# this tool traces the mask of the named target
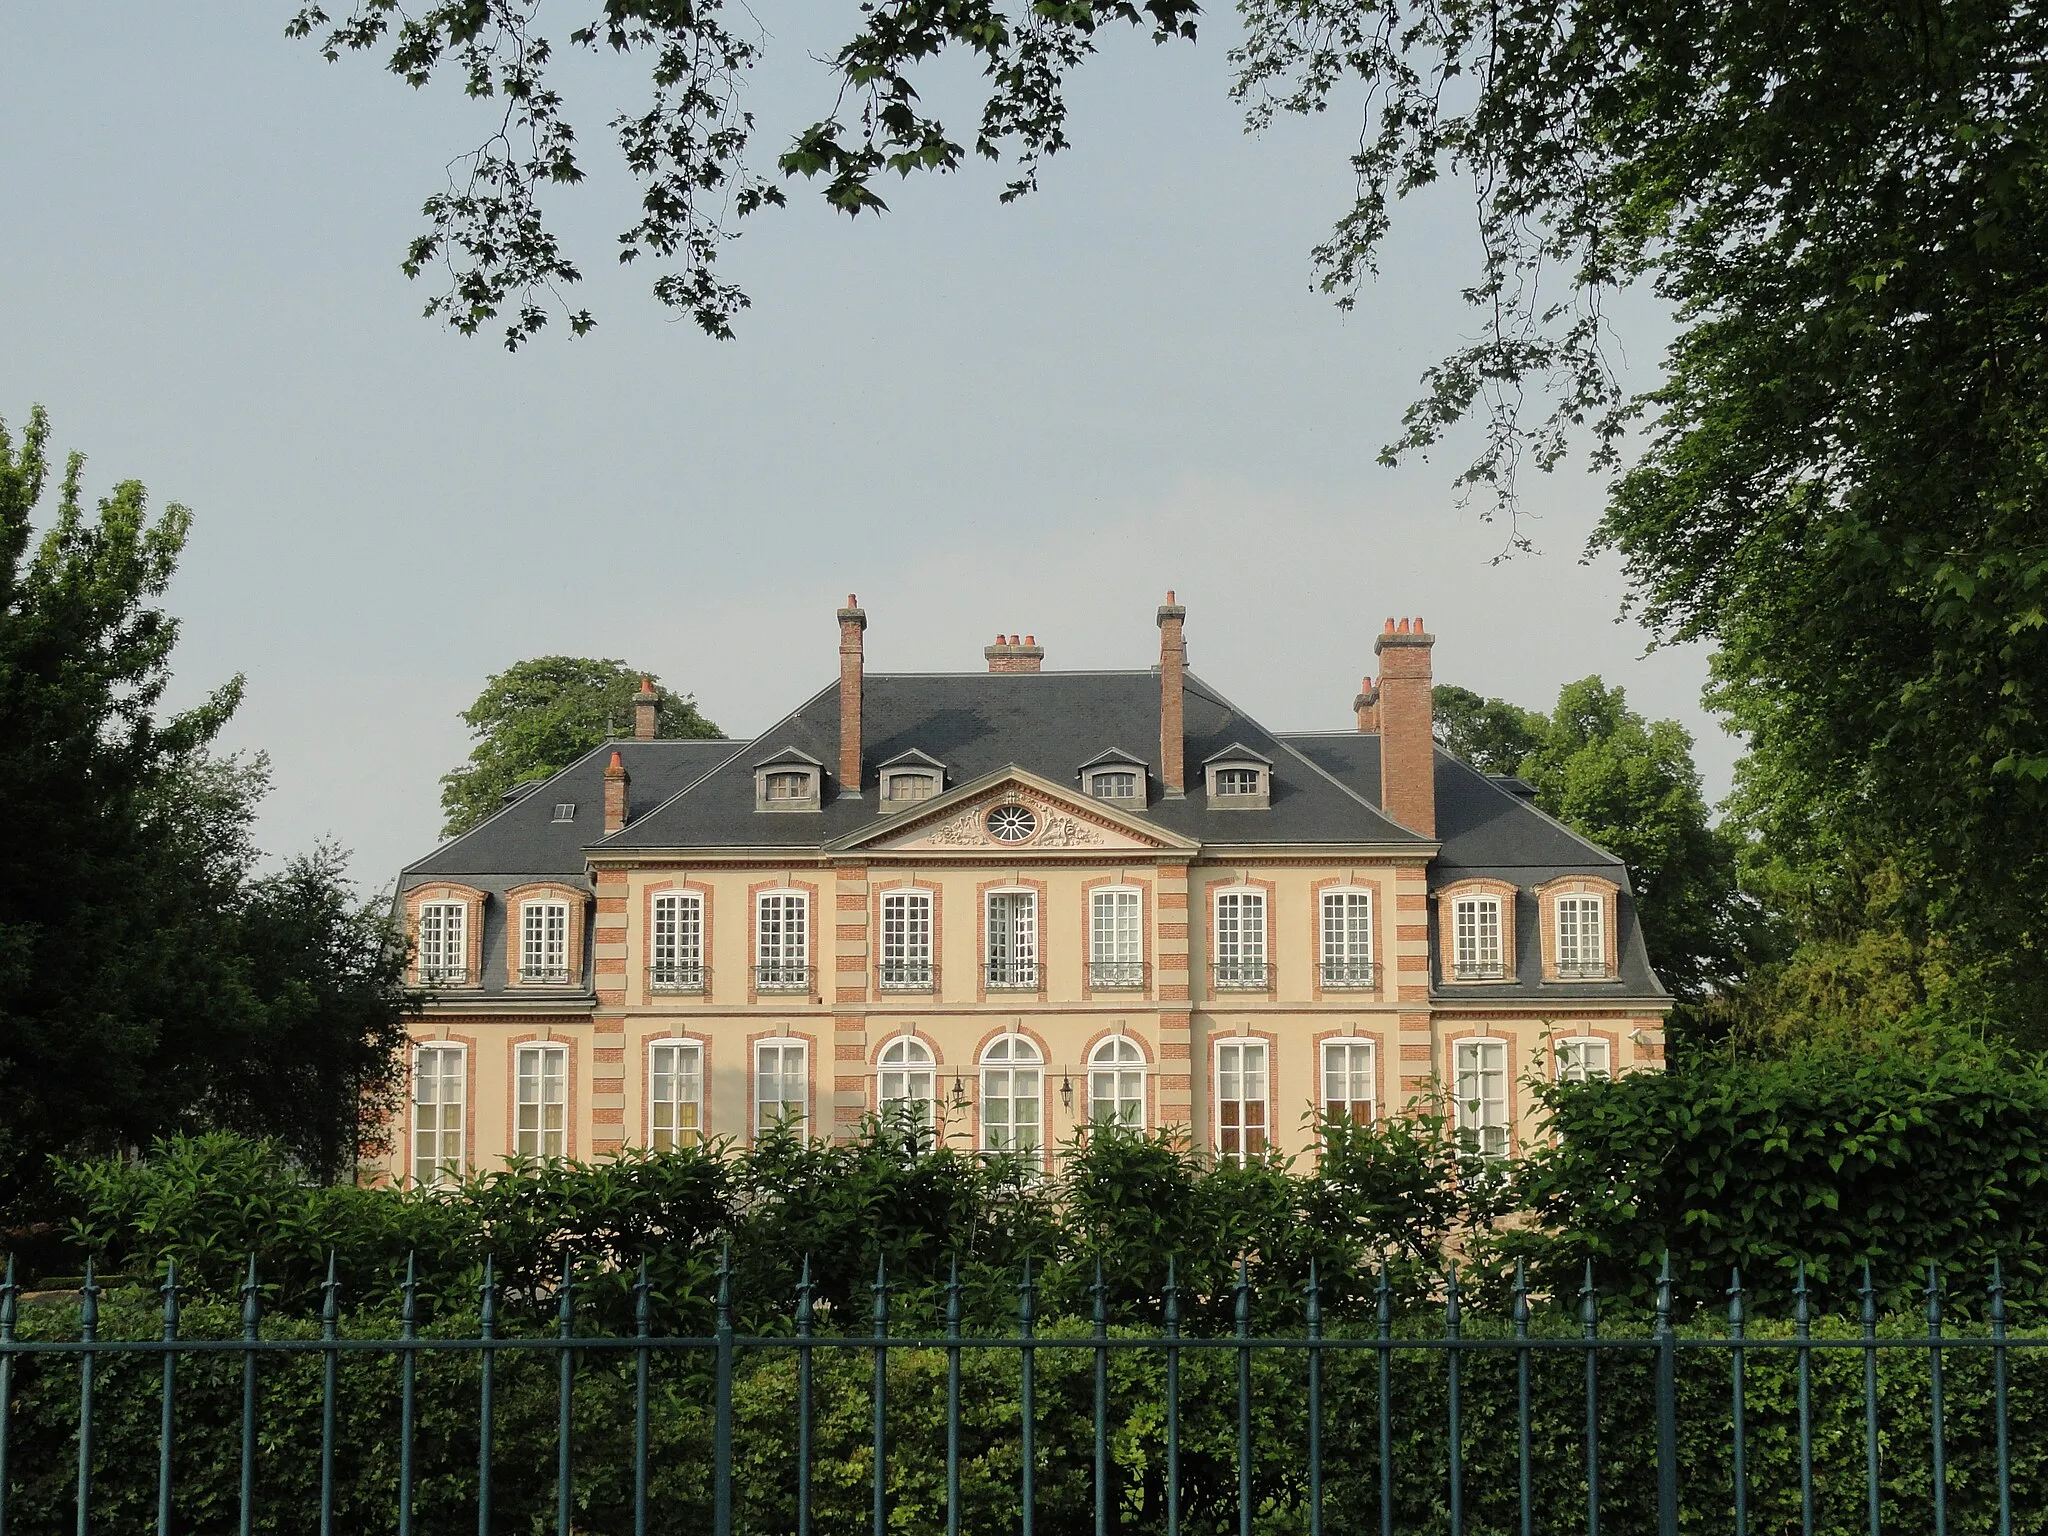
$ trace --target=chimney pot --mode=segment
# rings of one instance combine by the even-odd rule
[[[1035,635],[1027,634],[1024,643],[1028,646],[1036,645]]]
[[[640,740],[652,740],[658,736],[660,700],[647,677],[643,676],[637,693],[633,701],[634,721],[634,737]]]
[[[990,673],[1036,673],[1041,670],[1044,652],[1035,640],[1035,636],[1023,636],[1021,645],[1018,635],[999,634],[994,644],[985,648],[985,655]]]

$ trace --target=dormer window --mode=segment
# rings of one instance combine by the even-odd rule
[[[756,810],[776,812],[809,812],[821,809],[823,763],[793,748],[786,748],[781,752],[755,765]]]
[[[552,820],[556,823],[569,823],[574,821],[577,807],[575,802],[564,802],[554,804]]]
[[[1143,809],[1146,802],[1148,785],[1146,766],[1142,761],[1120,749],[1112,749],[1082,765],[1079,772],[1084,794],[1107,803]]]
[[[879,804],[884,813],[898,811],[915,804],[937,798],[945,791],[945,765],[922,751],[911,749],[881,764],[879,770]]]
[[[1204,764],[1208,800],[1211,809],[1263,809],[1269,807],[1271,761],[1239,744],[1210,758]]]

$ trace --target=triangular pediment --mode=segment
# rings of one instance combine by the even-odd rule
[[[1196,849],[1197,843],[1019,769],[1009,768],[959,787],[912,813],[904,813],[838,841],[835,848],[895,853],[997,853],[1022,858],[1090,853],[1185,851]]]

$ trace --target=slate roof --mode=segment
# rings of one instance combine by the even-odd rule
[[[1047,672],[1023,674],[869,674],[864,681],[862,715],[867,790],[876,784],[878,766],[914,748],[945,763],[948,789],[1013,766],[1055,783],[1072,784],[1078,766],[1119,747],[1147,765],[1150,803],[1139,814],[1168,830],[1209,843],[1423,843],[1191,674],[1184,697],[1185,762],[1192,766],[1225,749],[1248,749],[1273,761],[1269,810],[1209,810],[1199,773],[1189,772],[1185,799],[1163,798],[1158,748],[1159,678],[1150,672]],[[878,820],[874,800],[840,795],[835,776],[817,813],[757,812],[751,752],[729,762],[602,844],[604,850],[722,847],[817,848]],[[834,682],[759,736],[758,743],[794,747],[832,763],[838,755],[838,685]]]
[[[1078,766],[1124,758],[1147,768],[1148,804],[1131,814],[1203,844],[1432,846],[1380,813],[1380,737],[1359,732],[1272,733],[1191,673],[1184,697],[1186,796],[1164,799],[1158,750],[1159,676],[1149,671],[868,675],[863,686],[864,799],[843,795],[830,767],[820,812],[766,813],[756,810],[754,767],[792,751],[825,766],[838,758],[838,686],[835,680],[750,741],[610,741],[402,872],[400,889],[451,878],[495,894],[547,877],[589,890],[588,852],[693,848],[816,849],[881,821],[872,794],[885,763],[935,760],[945,765],[947,790],[1014,767],[1058,784],[1073,784]],[[1435,758],[1439,850],[1429,864],[1431,888],[1487,875],[1519,886],[1517,982],[1493,986],[1461,984],[1445,1000],[1662,999],[1666,995],[1650,967],[1621,861],[1543,813],[1531,799],[1439,750]],[[1597,875],[1619,884],[1619,977],[1611,982],[1543,983],[1534,886],[1572,872]],[[1270,808],[1210,810],[1198,765],[1219,755],[1248,752],[1272,761]],[[629,824],[608,839],[603,833],[603,772],[612,750],[619,750],[631,780]],[[506,938],[502,921],[486,919],[484,977],[502,976]],[[552,819],[558,803],[577,805],[572,822]],[[588,971],[567,993],[589,993]]]

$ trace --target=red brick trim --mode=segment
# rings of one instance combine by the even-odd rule
[[[765,1029],[747,1035],[744,1077],[746,1097],[743,1141],[750,1146],[757,1140],[758,1127],[755,1122],[758,1104],[756,1085],[758,1066],[756,1048],[761,1043],[773,1041],[792,1041],[806,1045],[806,1097],[803,1134],[810,1140],[824,1139],[830,1135],[830,1128],[820,1129],[818,1082],[819,1068],[819,1041],[816,1033],[800,1029]]]
[[[1456,1048],[1458,1041],[1479,1038],[1501,1041],[1506,1051],[1505,1085],[1509,1157],[1518,1154],[1523,1143],[1519,1089],[1521,1065],[1516,1060],[1516,1035],[1503,1027],[1475,1027],[1445,1032],[1442,1038],[1443,1058],[1440,1064],[1454,1128],[1457,1087]]]
[[[408,975],[413,985],[420,985],[417,940],[420,906],[430,902],[459,902],[465,906],[465,966],[469,987],[480,987],[483,982],[482,972],[483,928],[488,894],[477,888],[453,882],[435,882],[408,890],[405,899],[406,933],[413,950],[408,966]]]
[[[579,1104],[579,1053],[576,1040],[550,1035],[544,1037],[537,1031],[513,1036],[504,1041],[506,1126],[505,1155],[517,1155],[517,1063],[519,1046],[530,1044],[540,1044],[561,1048],[565,1053],[564,1145],[562,1156],[573,1159],[579,1156],[578,1118]]]
[[[1141,1057],[1140,1069],[1144,1095],[1143,1129],[1149,1132],[1158,1128],[1157,1093],[1159,1075],[1153,1047],[1138,1033],[1128,1028],[1108,1028],[1098,1031],[1087,1039],[1081,1050],[1080,1064],[1083,1075],[1080,1101],[1084,1107],[1080,1118],[1084,1130],[1089,1123],[1086,1108],[1090,1100],[1088,1074],[1093,1071],[1092,1057],[1095,1050],[1106,1041],[1115,1038],[1128,1039],[1138,1047]]]
[[[659,1006],[694,998],[699,1004],[710,1004],[716,979],[712,972],[714,904],[712,885],[691,880],[670,878],[656,881],[644,890],[642,902],[642,963],[637,994],[647,1006]],[[701,994],[663,993],[659,1005],[650,983],[652,952],[654,897],[667,893],[696,895],[700,903],[700,957],[705,979]]]
[[[1221,1107],[1218,1058],[1220,1047],[1235,1042],[1257,1040],[1266,1044],[1266,1123],[1265,1127],[1266,1149],[1271,1150],[1275,1144],[1275,1087],[1278,1074],[1278,1035],[1271,1031],[1251,1029],[1241,1033],[1212,1033],[1208,1041],[1206,1076],[1208,1111],[1208,1148],[1212,1156],[1221,1159]]]
[[[1517,917],[1517,887],[1510,883],[1489,878],[1474,878],[1447,885],[1435,893],[1438,906],[1439,975],[1445,986],[1495,985],[1516,980],[1518,952]],[[1455,905],[1457,899],[1489,895],[1499,899],[1501,914],[1502,977],[1498,981],[1460,982],[1454,979],[1456,958]]]
[[[1150,880],[1127,878],[1121,873],[1083,881],[1080,918],[1081,928],[1080,954],[1082,958],[1081,995],[1084,1000],[1092,1000],[1095,994],[1092,985],[1092,896],[1100,889],[1134,889],[1140,894],[1139,928],[1141,939],[1142,987],[1137,989],[1105,989],[1105,996],[1126,997],[1136,1001],[1150,1001],[1155,992],[1154,959],[1154,890]]]
[[[640,1069],[640,1103],[641,1146],[652,1147],[652,1050],[660,1044],[685,1044],[697,1046],[700,1054],[700,1079],[699,1134],[700,1144],[709,1142],[714,1136],[712,1121],[713,1041],[710,1035],[677,1030],[647,1035],[639,1041]]]
[[[436,1032],[427,1034],[411,1033],[409,1038],[405,1095],[400,1110],[404,1118],[402,1135],[399,1139],[403,1159],[398,1178],[400,1187],[410,1187],[414,1162],[415,1118],[413,1112],[415,1100],[416,1049],[422,1046],[461,1046],[464,1054],[463,1176],[474,1172],[476,1165],[476,1087],[478,1040],[474,1035]]]
[[[1383,959],[1387,948],[1384,937],[1382,886],[1375,881],[1344,876],[1333,876],[1311,882],[1310,953],[1312,958],[1311,999],[1319,1002],[1325,1000],[1322,972],[1325,959],[1323,948],[1324,936],[1323,903],[1325,894],[1359,892],[1368,896],[1369,961],[1373,968],[1374,986],[1363,989],[1344,988],[1335,990],[1339,1000],[1350,998],[1377,998],[1385,996],[1388,971]]]
[[[1268,879],[1242,877],[1236,880],[1205,885],[1206,933],[1202,992],[1211,1008],[1227,1007],[1230,996],[1257,996],[1257,989],[1218,989],[1215,984],[1215,968],[1217,964],[1218,898],[1231,892],[1253,889],[1263,891],[1264,943],[1262,952],[1265,959],[1267,983],[1264,993],[1269,1002],[1277,997],[1278,967],[1276,956],[1277,882]]]
[[[1030,1026],[1006,1026],[985,1032],[974,1047],[972,1062],[976,1071],[976,1081],[971,1110],[968,1116],[972,1147],[978,1153],[981,1149],[984,1053],[996,1040],[1013,1035],[1030,1040],[1039,1052],[1041,1164],[1049,1169],[1052,1165],[1054,1139],[1050,1122],[1050,1106],[1057,1094],[1050,1077],[1054,1066],[1053,1056],[1045,1037]]]
[[[1036,998],[1042,1002],[1046,1000],[1050,967],[1048,919],[1047,881],[1019,878],[980,882],[976,888],[977,957],[976,978],[976,999],[985,1004],[993,998],[1026,997],[1034,995],[1026,989],[999,988],[991,990],[988,985],[988,937],[987,900],[990,893],[1028,890],[1035,893],[1035,933],[1037,976]]]
[[[1310,1038],[1314,1056],[1311,1067],[1316,1114],[1320,1115],[1325,1107],[1323,1046],[1330,1042],[1364,1042],[1372,1044],[1373,1080],[1373,1122],[1383,1119],[1387,1112],[1387,1036],[1383,1031],[1353,1027],[1318,1031]]]
[[[561,901],[567,908],[565,963],[570,987],[580,983],[585,958],[586,910],[591,898],[589,893],[575,886],[556,881],[539,881],[511,888],[505,893],[506,925],[505,963],[507,988],[517,989],[534,984],[521,983],[519,975],[523,944],[524,906],[531,901]]]
[[[1544,981],[1558,981],[1556,899],[1565,895],[1592,895],[1601,899],[1603,947],[1604,979],[1613,979],[1618,973],[1618,939],[1617,928],[1619,887],[1615,882],[1594,875],[1565,875],[1533,888],[1538,907],[1542,973]]]
[[[883,897],[915,890],[924,892],[930,898],[932,991],[928,994],[908,994],[927,998],[934,1004],[940,1001],[944,984],[942,972],[944,905],[941,886],[936,882],[911,876],[891,877],[891,883],[882,885],[871,878],[867,898],[869,920],[868,937],[868,967],[872,982],[872,994],[878,1007],[885,1007],[888,998],[905,994],[885,990],[881,983],[881,969],[883,961]]]
[[[746,997],[749,1005],[761,1001],[757,987],[759,898],[766,893],[785,890],[806,892],[807,960],[812,980],[807,999],[815,1002],[822,998],[822,977],[829,968],[826,956],[821,955],[820,883],[789,878],[755,882],[748,886],[747,908]],[[767,996],[771,1003],[795,998],[797,994],[770,991]],[[752,1111],[750,1106],[748,1119],[751,1125]]]

